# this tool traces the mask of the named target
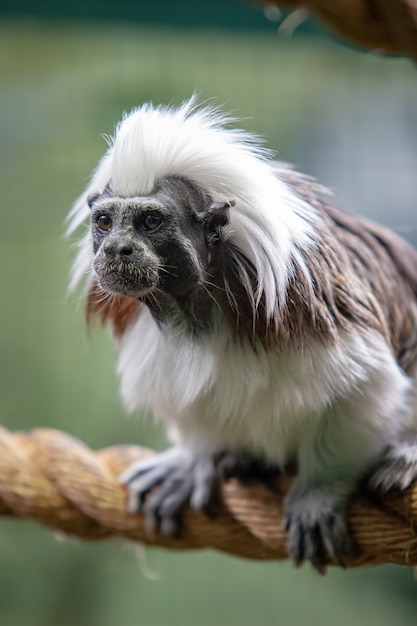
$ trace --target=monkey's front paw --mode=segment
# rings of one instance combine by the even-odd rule
[[[159,532],[163,534],[173,536],[179,534],[181,522],[181,512],[185,505],[189,504],[193,509],[206,510],[212,500],[217,484],[217,470],[214,460],[208,457],[203,457],[198,459],[192,458],[181,450],[176,448],[172,448],[149,459],[133,463],[120,477],[120,482],[126,485],[129,493],[128,506],[128,511],[132,513],[139,512],[144,513],[146,529],[150,532]]]
[[[393,488],[406,489],[413,481],[417,479],[417,439],[413,438],[408,441],[397,442],[388,448],[371,474],[369,481],[371,488],[379,488],[386,491]]]
[[[328,492],[317,490],[313,490],[300,494],[290,492],[285,503],[285,523],[288,534],[287,547],[289,555],[298,566],[306,560],[310,561],[317,571],[324,575],[328,563],[332,560],[344,568],[346,558],[354,553],[354,543],[348,531],[345,519],[345,499]]]

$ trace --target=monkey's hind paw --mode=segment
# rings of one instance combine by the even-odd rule
[[[408,441],[403,441],[395,443],[388,448],[370,475],[369,482],[370,487],[374,489],[381,489],[385,491],[394,488],[398,488],[404,491],[417,477],[417,438],[413,438]]]
[[[345,519],[345,501],[341,504],[339,499],[331,493],[312,491],[302,495],[290,493],[287,497],[285,505],[285,526],[288,534],[287,545],[287,551],[297,566],[301,565],[305,560],[310,561],[313,566],[319,573],[324,574],[329,562],[334,562],[345,568],[346,558],[354,554],[355,550],[354,543],[348,531]]]
[[[119,479],[122,484],[126,485],[129,494],[128,503],[128,511],[132,513],[143,512],[145,519],[145,526],[148,532],[152,533],[159,532],[165,535],[174,536],[179,534],[181,526],[181,512],[188,503],[194,509],[207,511],[212,500],[217,486],[217,470],[214,460],[209,457],[203,457],[198,459],[192,458],[181,450],[175,447],[148,459],[135,462],[123,472]]]

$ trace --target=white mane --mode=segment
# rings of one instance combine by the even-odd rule
[[[69,232],[73,231],[88,218],[87,196],[93,192],[102,192],[110,180],[113,194],[124,197],[150,195],[159,179],[169,176],[180,176],[191,181],[216,201],[236,201],[230,215],[229,242],[250,260],[257,272],[258,282],[253,305],[257,305],[264,292],[267,317],[273,317],[279,306],[285,302],[285,289],[292,270],[291,258],[296,259],[300,267],[306,269],[299,251],[311,245],[314,240],[314,222],[318,219],[313,208],[294,194],[290,187],[281,179],[272,153],[259,146],[255,137],[244,131],[224,127],[233,120],[211,107],[197,108],[194,97],[176,108],[146,104],[125,115],[116,130],[115,136],[93,175],[90,184],[74,205],[69,216]],[[91,242],[88,234],[80,243],[80,250],[74,265],[71,283],[73,288],[91,268]],[[243,284],[250,284],[237,254],[236,263]]]

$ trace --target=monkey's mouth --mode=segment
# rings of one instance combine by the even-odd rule
[[[127,263],[114,263],[108,264],[94,263],[94,269],[99,283],[102,289],[108,293],[138,298],[153,291],[157,286],[159,282],[159,275],[156,269],[151,267],[143,267],[139,268],[133,264]]]

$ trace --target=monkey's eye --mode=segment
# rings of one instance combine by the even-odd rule
[[[162,219],[160,216],[153,214],[149,214],[142,220],[141,224],[142,228],[148,231],[154,231],[158,229],[161,225],[162,223]]]
[[[112,218],[107,215],[99,215],[96,220],[97,225],[100,230],[105,232],[110,230],[112,226]]]

